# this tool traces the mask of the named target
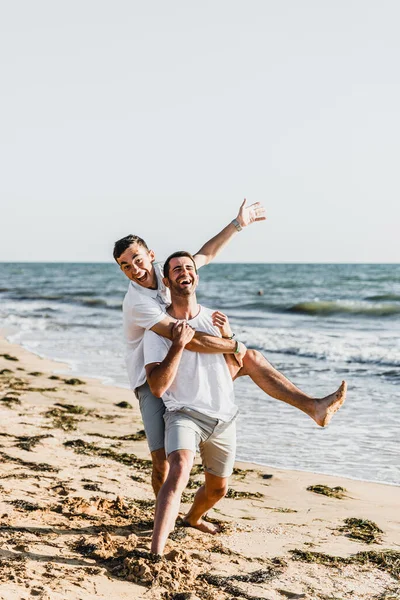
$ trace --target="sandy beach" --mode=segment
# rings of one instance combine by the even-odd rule
[[[6,600],[37,598],[53,600],[90,598],[182,600],[281,599],[366,599],[385,600],[400,598],[400,488],[330,476],[237,463],[228,494],[208,516],[222,523],[222,532],[213,537],[178,525],[168,541],[165,558],[153,563],[148,554],[152,528],[154,500],[150,484],[150,460],[135,399],[131,391],[103,385],[98,381],[69,375],[67,367],[39,357],[0,338],[0,497],[0,598]],[[198,464],[194,469],[181,506],[183,515],[203,475]]]

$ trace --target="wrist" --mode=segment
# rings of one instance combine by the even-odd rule
[[[232,333],[229,335],[222,335],[222,338],[225,339],[231,340],[235,337],[235,333],[230,332]]]
[[[236,218],[232,220],[231,223],[235,228],[239,233],[242,229],[244,225],[241,224],[237,218]]]
[[[172,341],[171,349],[172,349],[177,352],[181,351],[183,350],[185,346],[182,342],[178,340],[173,340],[175,341]]]

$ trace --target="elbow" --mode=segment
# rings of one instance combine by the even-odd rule
[[[148,380],[149,386],[152,393],[155,397],[160,398],[161,398],[164,393],[166,390],[165,388],[160,385],[156,383],[152,383],[152,382]]]

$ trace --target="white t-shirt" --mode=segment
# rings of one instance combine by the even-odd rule
[[[223,354],[214,354],[198,353],[184,350],[182,356],[175,379],[170,387],[162,397],[167,409],[173,411],[184,407],[193,409],[214,418],[227,422],[231,420],[237,412],[237,408],[234,403],[234,393],[233,382],[224,358]],[[156,334],[148,329],[144,336],[144,354],[145,364],[162,362],[166,356],[172,344],[170,340]],[[187,321],[190,326],[197,330],[215,336],[221,337],[220,330],[213,326],[211,316],[213,311],[204,307],[200,307],[199,315],[192,319]]]
[[[164,319],[166,315],[166,307],[171,304],[170,291],[165,286],[162,280],[163,276],[163,263],[155,263],[154,267],[157,279],[158,288],[154,290],[143,287],[131,280],[123,302],[123,320],[124,334],[127,346],[126,355],[125,357],[130,385],[133,390],[143,384],[146,380],[146,375],[144,367],[143,338],[145,331]]]

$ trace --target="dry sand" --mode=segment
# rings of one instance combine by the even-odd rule
[[[0,492],[0,598],[9,600],[35,597],[45,599],[102,599],[225,600],[296,599],[353,600],[362,599],[388,600],[400,597],[400,487],[238,463],[228,496],[208,516],[223,523],[224,531],[214,537],[178,525],[168,543],[166,556],[159,562],[152,562],[148,556],[154,507],[150,478],[149,456],[134,396],[130,391],[105,386],[94,380],[71,378],[61,365],[38,357],[0,338]],[[195,466],[184,500],[188,502],[202,478],[201,469]],[[310,491],[307,487],[319,485],[345,489],[336,491],[339,498]],[[346,519],[369,520],[372,524],[353,521],[345,523]],[[187,503],[182,505],[182,513],[189,507]]]

